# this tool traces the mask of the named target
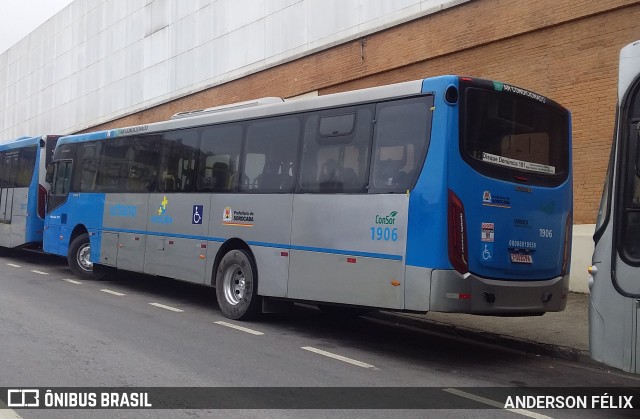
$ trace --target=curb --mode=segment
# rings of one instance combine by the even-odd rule
[[[562,359],[594,366],[603,366],[591,358],[588,351],[570,347],[534,341],[519,337],[499,334],[452,324],[435,321],[418,317],[421,315],[384,311],[370,312],[365,317],[385,321],[401,326],[410,326],[428,331],[459,338],[467,339],[492,345],[496,345],[533,354]]]

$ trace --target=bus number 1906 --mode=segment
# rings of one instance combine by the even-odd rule
[[[398,241],[398,229],[394,228],[392,229],[388,227],[384,228],[380,227],[371,227],[371,240],[378,241],[382,240],[387,241],[391,240],[392,241]]]

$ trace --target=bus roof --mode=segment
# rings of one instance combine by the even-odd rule
[[[70,143],[112,138],[130,134],[150,134],[154,132],[227,122],[291,113],[295,113],[339,106],[346,106],[356,103],[421,94],[423,80],[416,80],[407,82],[321,96],[317,97],[295,100],[285,100],[281,102],[269,102],[262,105],[249,107],[232,107],[230,110],[185,117],[143,125],[72,135],[60,138],[58,145]],[[453,81],[454,76],[441,76],[450,77]]]
[[[41,139],[41,137],[35,137],[25,136],[10,141],[2,144],[0,144],[0,151],[4,151],[8,150],[17,149],[33,145],[37,145]]]
[[[446,89],[451,84],[458,85],[461,76],[451,75],[440,76],[405,82],[302,99],[291,100],[276,98],[263,98],[201,110],[178,113],[179,117],[160,122],[107,130],[84,133],[61,137],[58,141],[58,145],[116,138],[124,135],[141,134],[151,134],[157,132],[202,126],[219,123],[304,112],[324,109],[422,94],[433,93],[434,88]],[[464,78],[483,83],[496,83],[489,80],[475,78]],[[548,100],[547,104],[565,109],[552,100]],[[237,106],[249,104],[252,106]]]

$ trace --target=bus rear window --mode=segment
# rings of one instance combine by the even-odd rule
[[[566,177],[568,167],[569,143],[568,135],[569,127],[567,115],[552,107],[528,98],[499,92],[468,87],[465,94],[462,118],[462,149],[467,160],[480,171],[490,176],[509,179],[516,172],[526,178],[538,179],[545,183],[550,182],[549,176],[560,181]]]

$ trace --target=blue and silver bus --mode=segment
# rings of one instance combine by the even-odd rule
[[[0,145],[0,247],[40,247],[42,243],[47,192],[47,185],[45,181],[45,168],[51,161],[58,136],[43,136],[41,137],[23,137],[4,143]]]
[[[590,296],[589,319],[591,356],[596,360],[629,372],[640,373],[640,278],[640,40],[623,47],[620,53],[616,121],[610,158],[594,235],[595,246],[589,280]]]
[[[64,137],[59,140],[54,157],[44,244],[45,252],[66,256],[74,273],[88,278],[110,267],[214,286],[222,313],[232,319],[246,318],[280,300],[315,302],[324,307],[362,308],[510,315],[532,315],[563,310],[566,304],[572,223],[571,130],[569,111],[546,97],[508,84],[458,76],[445,76],[294,101],[271,98],[179,114],[169,121]]]

